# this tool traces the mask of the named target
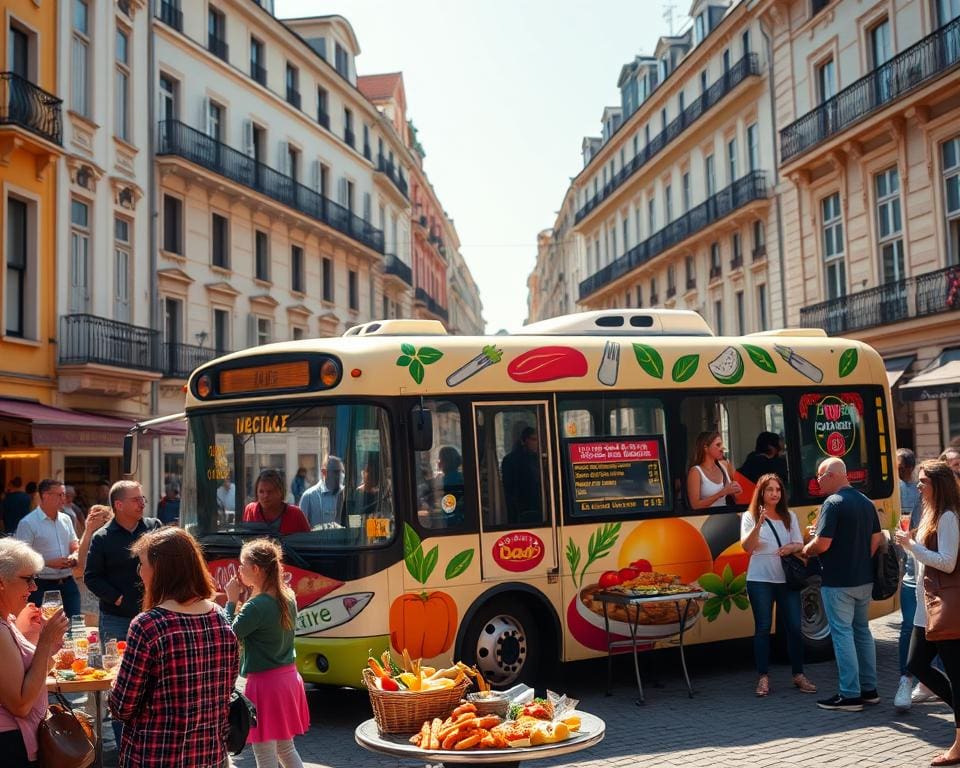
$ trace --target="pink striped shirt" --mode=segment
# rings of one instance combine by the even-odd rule
[[[48,704],[48,695],[45,685],[41,690],[29,713],[23,718],[16,717],[0,705],[0,732],[11,731],[19,727],[26,749],[28,759],[32,761],[37,759],[37,734],[39,725],[46,715]],[[26,639],[17,628],[14,622],[14,617],[10,616],[5,620],[0,617],[0,626],[5,627],[11,632],[20,652],[24,673],[28,670],[33,661],[36,647]]]

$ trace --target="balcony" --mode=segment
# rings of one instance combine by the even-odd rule
[[[215,173],[237,184],[264,195],[349,237],[359,243],[379,253],[384,251],[383,233],[350,211],[291,178],[235,149],[224,144],[179,121],[162,121],[159,126],[158,156],[174,156],[182,158],[207,171]]]
[[[765,259],[767,255],[766,246],[764,245],[759,245],[752,249],[752,262],[756,263]]]
[[[156,356],[159,338],[159,332],[150,329],[88,314],[61,315],[60,322],[60,335],[58,341],[58,365],[76,365],[97,364],[141,371],[154,372],[160,370]]]
[[[417,287],[415,293],[415,301],[424,304],[427,310],[435,316],[440,318],[444,321],[448,321],[448,310],[438,304],[438,302],[425,291],[422,287]]]
[[[161,0],[159,7],[159,11],[158,18],[165,24],[173,28],[179,32],[183,31],[183,15],[181,9],[167,0]]]
[[[378,154],[377,163],[377,171],[386,175],[402,195],[406,198],[408,197],[408,185],[402,170],[399,166],[395,165],[393,161],[385,157],[381,154]]]
[[[386,253],[384,263],[384,271],[385,275],[391,275],[401,280],[409,286],[413,285],[412,271],[411,267],[406,264],[393,254]]]
[[[261,85],[265,87],[267,86],[267,69],[255,61],[251,61],[250,66],[250,77]]]
[[[351,129],[347,128],[344,133],[344,140],[349,146],[354,147],[355,145],[355,134]]]
[[[286,90],[286,101],[299,110],[301,106],[301,93],[296,89],[288,86]]]
[[[216,349],[187,344],[164,342],[161,349],[161,365],[164,378],[185,379],[198,367],[212,360],[220,354],[226,354],[226,352],[217,352]]]
[[[652,306],[656,305],[659,301],[659,296],[655,293],[651,293],[650,298],[650,305]]]
[[[669,285],[666,290],[666,298],[667,300],[671,299],[675,297],[677,292],[676,287],[672,285]]]
[[[372,154],[371,147],[369,143],[365,143],[363,147],[363,155],[367,160],[372,161]]]
[[[759,66],[757,54],[749,53],[744,56],[717,80],[698,98],[689,105],[620,170],[606,186],[587,202],[575,215],[575,223],[579,223],[604,200],[611,195],[632,176],[676,139],[691,125],[749,77],[759,75]]]
[[[228,45],[225,40],[212,34],[208,34],[208,43],[207,47],[209,51],[222,60],[228,63]]]
[[[696,279],[692,277],[688,277],[686,280],[686,290],[691,291],[696,290]]]
[[[322,111],[318,111],[317,122],[324,128],[329,131],[330,129],[330,116],[328,112],[320,110]]]
[[[917,318],[927,317],[945,312],[960,310],[960,265],[950,267],[888,283],[869,289],[802,308],[800,314],[801,327],[821,328],[830,334],[835,334],[872,328]]]
[[[785,164],[851,127],[872,114],[901,99],[910,92],[932,82],[954,68],[960,61],[960,17],[950,22],[872,71],[802,117],[781,130],[781,163]]]
[[[737,255],[730,259],[730,270],[735,271],[743,267],[743,260],[742,255]]]
[[[712,281],[720,279],[722,274],[722,268],[718,265],[711,265],[709,272],[709,280]]]
[[[737,210],[767,197],[766,173],[762,171],[753,171],[712,196],[631,249],[612,263],[590,276],[579,284],[579,299],[583,300],[674,246],[693,236]]]
[[[57,145],[62,145],[62,100],[56,97],[16,74],[9,72],[0,72],[0,125],[10,125],[17,126]]]

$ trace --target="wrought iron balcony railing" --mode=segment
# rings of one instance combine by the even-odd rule
[[[223,61],[227,62],[229,49],[227,41],[212,34],[208,34],[208,50]]]
[[[231,147],[222,143],[179,121],[160,121],[157,156],[171,155],[178,156],[272,199],[331,227],[358,242],[380,253],[384,250],[383,232],[342,206],[280,172]]]
[[[385,174],[404,196],[408,197],[408,186],[401,167],[395,165],[390,159],[381,154],[378,154],[377,163],[377,170]]]
[[[412,268],[402,261],[395,255],[395,254],[385,253],[384,272],[387,274],[396,276],[411,286],[413,285]]]
[[[445,322],[448,318],[448,310],[440,305],[435,299],[428,294],[424,288],[418,287],[415,292],[415,300],[423,303],[430,312],[436,316],[441,317]]]
[[[653,292],[650,296],[650,304],[651,306],[655,305],[659,302],[659,298],[658,294],[654,293]]]
[[[159,7],[159,17],[162,22],[180,32],[183,30],[183,17],[182,10],[171,2],[167,0],[161,0]]]
[[[960,309],[960,266],[951,266],[946,268],[883,284],[879,286],[802,308],[800,314],[801,327],[821,328],[831,334],[836,334],[870,328]]]
[[[668,143],[674,140],[690,126],[740,84],[752,76],[759,75],[759,66],[757,54],[747,53],[686,108],[658,134],[595,195],[574,215],[577,224],[616,190],[629,178],[666,147]]]
[[[162,344],[161,359],[162,372],[166,378],[187,379],[196,368],[214,359],[218,354],[222,354],[211,348],[179,343],[166,342]]]
[[[742,255],[734,256],[730,261],[730,270],[734,271],[743,267],[743,260]]]
[[[58,341],[58,361],[59,365],[98,364],[145,371],[160,371],[157,358],[159,335],[158,331],[88,314],[73,314],[60,317],[60,335]]]
[[[62,100],[45,91],[24,78],[12,72],[0,72],[0,124],[17,125],[41,137],[58,145],[62,145]]]
[[[696,278],[687,278],[686,283],[686,290],[691,291],[696,289]]]
[[[767,254],[766,247],[765,245],[760,245],[753,248],[752,253],[752,261],[757,262],[762,260],[766,258]]]
[[[753,171],[712,196],[631,249],[622,256],[587,278],[579,284],[579,298],[583,300],[610,283],[723,218],[754,201],[765,199],[768,194],[765,171]]]
[[[287,86],[286,93],[286,98],[287,102],[299,110],[301,106],[301,95],[298,90]]]
[[[668,286],[666,290],[666,299],[670,299],[676,296],[677,291],[675,286]]]
[[[709,274],[709,279],[712,281],[720,278],[722,274],[722,268],[718,265],[714,265],[710,267]]]
[[[347,128],[344,133],[344,141],[353,148],[355,145],[355,134],[351,129]]]
[[[781,162],[786,163],[854,125],[871,114],[900,99],[909,92],[938,78],[960,63],[960,16],[878,67],[780,131]]]
[[[317,122],[328,131],[330,130],[330,116],[328,112],[322,111],[318,111]]]
[[[267,86],[267,72],[266,68],[257,62],[251,61],[250,68],[250,77],[263,86]]]

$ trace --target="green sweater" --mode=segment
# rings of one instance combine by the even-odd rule
[[[245,675],[251,672],[264,672],[294,663],[295,657],[294,644],[294,629],[284,630],[280,622],[280,613],[278,601],[270,595],[262,593],[243,604],[238,613],[236,603],[228,602],[226,608],[228,618],[237,637],[241,642],[241,657],[240,674]],[[295,624],[296,614],[296,602],[292,598],[288,603]]]

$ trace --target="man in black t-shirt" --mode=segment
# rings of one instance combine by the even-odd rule
[[[821,490],[827,497],[821,507],[815,527],[814,538],[806,544],[802,552],[803,556],[819,555],[823,566],[821,595],[828,620],[838,668],[839,694],[817,702],[820,708],[832,710],[861,711],[864,704],[878,704],[880,699],[876,689],[877,679],[875,642],[869,627],[868,611],[872,595],[873,573],[872,557],[883,541],[878,515],[871,500],[850,486],[844,462],[840,458],[832,457],[819,464],[817,479]]]

